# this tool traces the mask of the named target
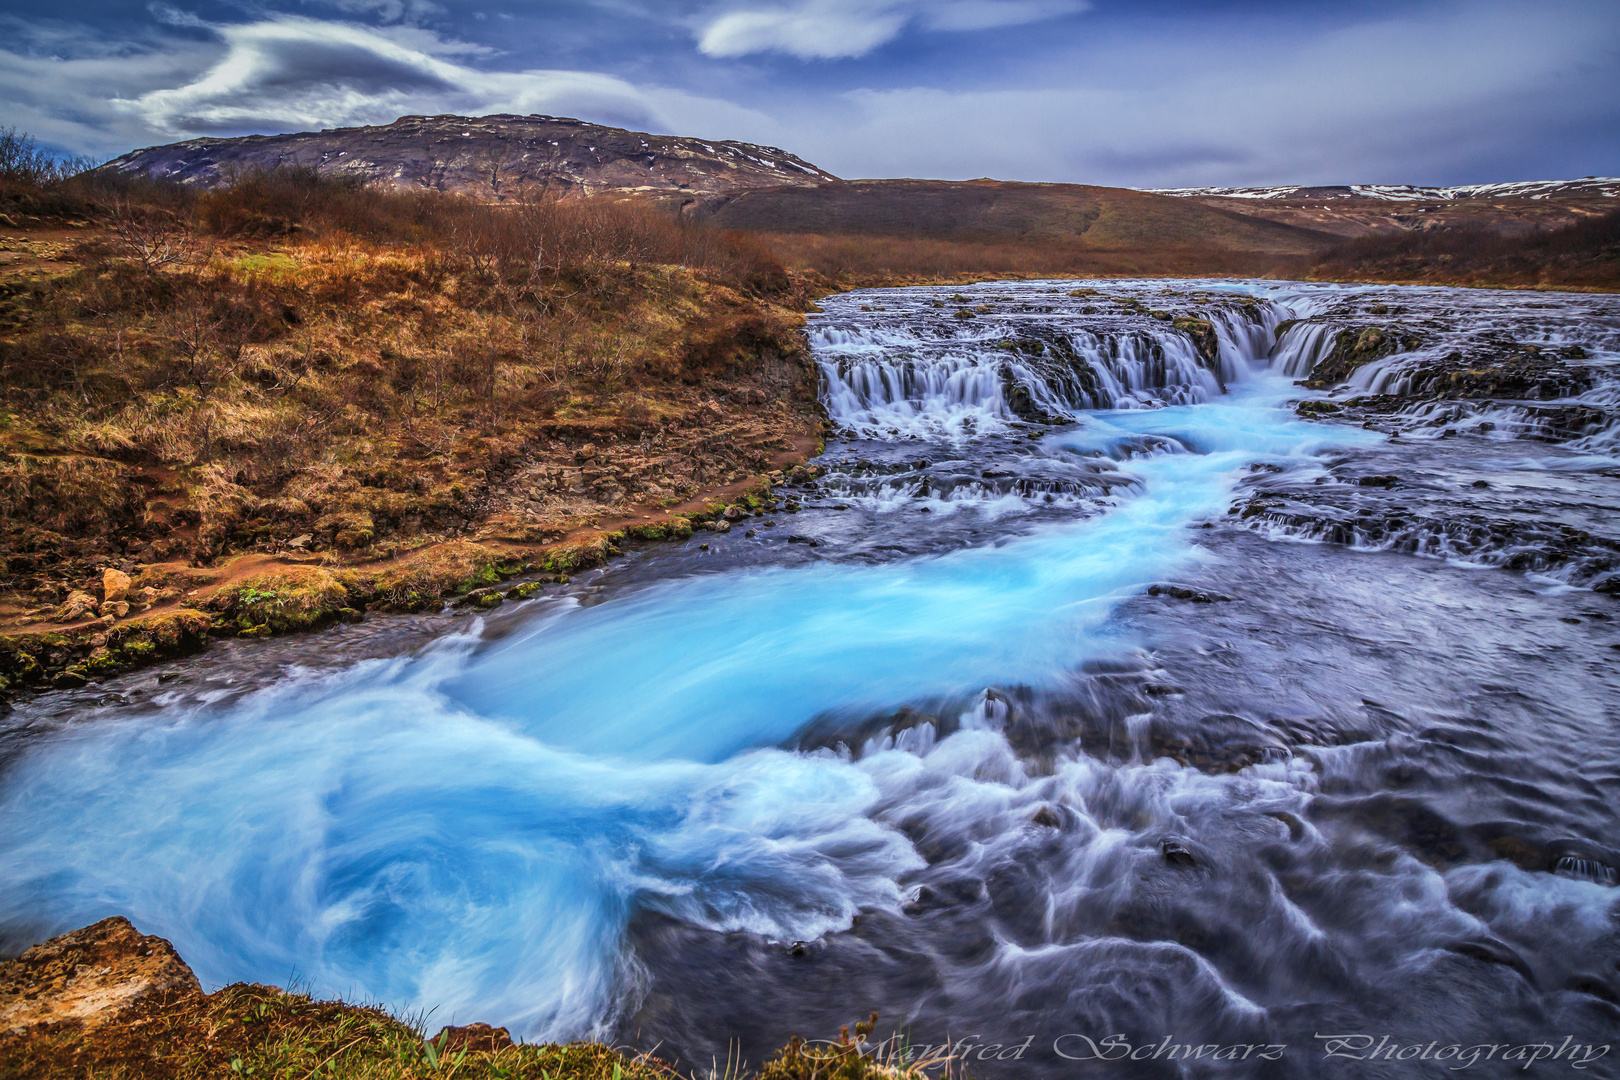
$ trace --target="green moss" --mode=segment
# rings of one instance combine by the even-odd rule
[[[229,265],[231,269],[240,275],[267,276],[279,279],[289,277],[297,271],[299,264],[296,260],[285,254],[277,252],[264,252],[241,256]]]
[[[491,586],[500,582],[502,577],[498,568],[494,564],[484,567],[472,575],[452,585],[450,591],[453,594],[467,593],[477,589]]]
[[[87,677],[104,678],[119,671],[123,666],[118,658],[110,650],[101,649],[76,668]]]
[[[348,605],[348,591],[333,575],[317,567],[295,566],[253,576],[217,593],[211,602],[239,632],[256,636],[294,632],[315,628],[336,619],[339,610]]]

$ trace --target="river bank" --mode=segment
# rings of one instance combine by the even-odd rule
[[[740,513],[731,529],[626,549],[626,557],[469,621],[423,615],[262,642],[109,685],[118,702],[69,693],[23,703],[8,723],[0,909],[18,946],[119,911],[174,943],[206,982],[274,981],[294,964],[319,995],[358,986],[394,1007],[497,1023],[537,1043],[587,1037],[659,1053],[685,1071],[736,1052],[761,1063],[791,1034],[828,1031],[876,1008],[882,1039],[1031,1047],[1020,1060],[974,1059],[980,1075],[1067,1076],[1060,1034],[1125,1032],[1134,1044],[1283,1045],[1277,1076],[1319,1076],[1312,1030],[1384,1030],[1393,1040],[1600,1043],[1613,1022],[1614,796],[1615,612],[1607,595],[1620,499],[1612,442],[1619,317],[1599,297],[1201,280],[994,283],[831,296],[808,328],[833,432],[816,475],[793,486],[799,513]],[[1391,986],[1436,1008],[1390,1014]],[[1296,384],[1341,366],[1348,372],[1328,389]]]
[[[463,200],[353,191],[345,184],[273,175],[206,196],[166,189],[118,195],[76,225],[8,234],[0,247],[0,517],[5,589],[0,595],[0,695],[93,679],[198,648],[211,634],[277,634],[378,610],[413,611],[529,571],[554,576],[601,561],[626,537],[673,533],[743,497],[762,498],[774,474],[815,454],[823,436],[814,375],[803,350],[800,284],[746,242],[692,229],[638,206],[541,204],[503,213]]]

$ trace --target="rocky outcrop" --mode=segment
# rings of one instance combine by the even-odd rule
[[[142,934],[125,918],[116,916],[29,948],[18,959],[0,964],[0,1032],[19,1032],[38,1025],[74,1023],[88,1029],[107,1022],[160,992],[201,992],[196,976],[165,939]]]
[[[613,189],[699,198],[755,188],[817,184],[837,177],[779,148],[748,143],[655,135],[551,116],[503,114],[476,118],[456,116],[406,116],[388,125],[239,138],[204,138],[134,151],[109,162],[104,168],[125,174],[170,179],[191,185],[214,186],[239,173],[291,166],[409,189],[433,189],[501,200],[538,190],[583,194]]]
[[[1420,347],[1423,339],[1415,332],[1399,327],[1369,327],[1341,329],[1335,336],[1333,348],[1314,366],[1306,385],[1314,389],[1331,387],[1347,379],[1362,366],[1400,351],[1410,351]]]

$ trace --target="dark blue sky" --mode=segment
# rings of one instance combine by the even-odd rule
[[[150,4],[9,0],[0,18],[0,125],[14,125],[59,148],[101,156],[196,135],[286,131],[389,121],[405,113],[545,112],[658,131],[779,144],[843,176],[1004,177],[1138,186],[1358,182],[1442,184],[1620,174],[1620,4],[1613,0],[1353,4],[1091,0],[504,0],[164,0]]]

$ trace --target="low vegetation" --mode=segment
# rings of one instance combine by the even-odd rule
[[[254,984],[235,984],[208,995],[182,989],[154,994],[107,1022],[86,1030],[77,1023],[50,1024],[0,1036],[0,1080],[78,1080],[212,1080],[329,1078],[333,1080],[676,1080],[685,1074],[654,1054],[621,1051],[600,1043],[534,1044],[513,1042],[505,1031],[480,1024],[431,1032],[422,1021],[401,1019],[380,1010]],[[798,1038],[755,1070],[738,1061],[730,1063],[726,1080],[916,1080],[940,1077],[950,1063],[942,1058],[924,1062],[886,1061],[864,1050],[859,1040],[871,1032],[870,1020],[830,1042],[808,1043]]]
[[[1507,233],[1483,226],[1374,235],[1350,240],[1327,252],[1310,266],[1309,276],[1316,278],[1498,287],[1620,290],[1620,209],[1572,225],[1533,234]]]
[[[670,521],[716,496],[765,484],[769,474],[814,452],[820,432],[813,377],[798,333],[807,294],[762,244],[634,204],[538,199],[500,208],[434,192],[389,193],[295,169],[246,176],[210,193],[93,175],[44,174],[27,163],[0,177],[7,204],[28,226],[0,237],[0,555],[10,595],[0,596],[0,620],[27,636],[69,635],[71,649],[18,640],[0,645],[0,655],[69,655],[67,684],[109,670],[110,630],[119,621],[183,604],[212,614],[212,633],[277,633],[359,616],[367,606],[419,610],[497,568],[577,568],[610,553],[621,528]],[[108,567],[132,576],[130,595],[113,600],[99,586]],[[27,664],[0,669],[10,684],[39,685]],[[304,594],[317,573],[336,584],[311,600]],[[298,601],[243,602],[254,591]]]

